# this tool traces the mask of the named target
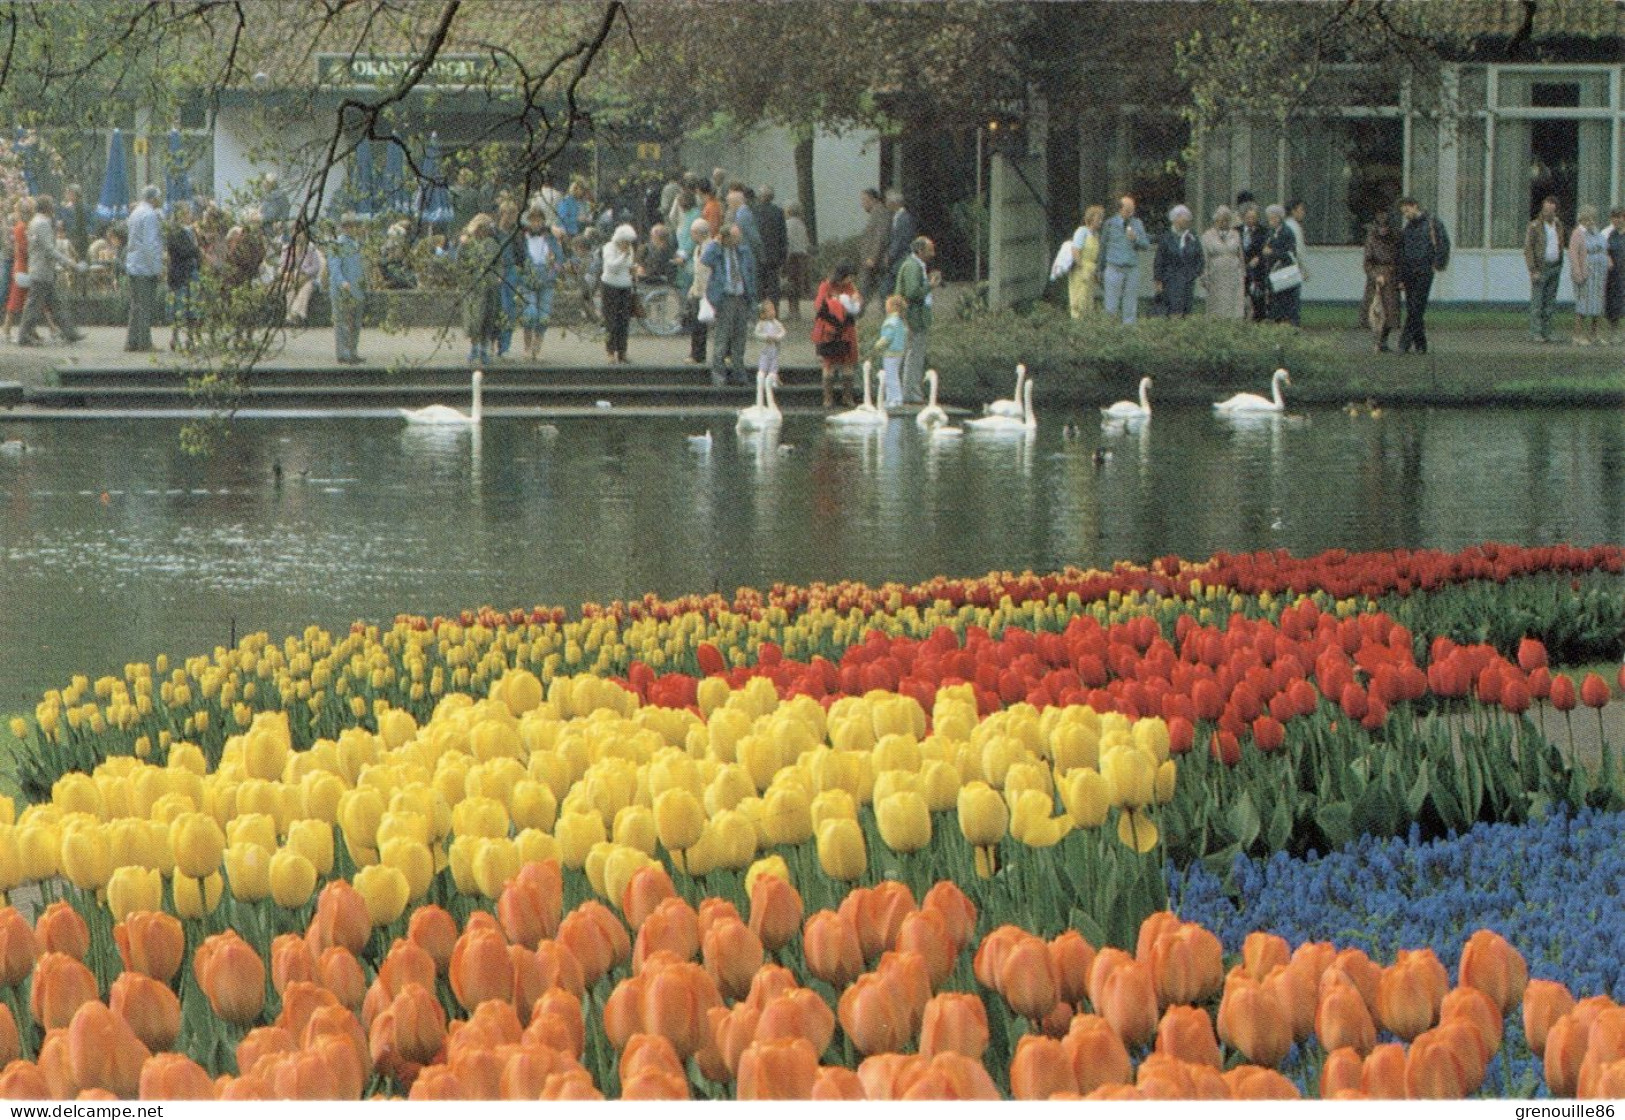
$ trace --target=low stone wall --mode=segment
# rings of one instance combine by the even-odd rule
[[[387,322],[416,327],[456,326],[461,322],[459,302],[455,293],[441,288],[409,291],[374,291],[368,293],[364,314],[364,325],[377,328]],[[84,326],[117,326],[127,322],[128,307],[127,297],[117,292],[67,296],[65,301],[68,316],[73,323]],[[329,306],[324,292],[319,292],[310,302],[308,325],[315,327],[331,327]],[[167,297],[162,322],[168,323]]]

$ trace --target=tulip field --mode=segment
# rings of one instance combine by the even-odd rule
[[[1480,546],[1460,552],[1257,554],[919,584],[778,586],[736,594],[399,620],[127,665],[120,676],[74,678],[14,721],[16,802],[0,801],[0,889],[42,893],[44,905],[0,908],[0,1097],[39,1099],[1211,1099],[1625,1095],[1625,928],[1612,908],[1575,912],[1564,901],[1579,883],[1600,899],[1625,867],[1625,798],[1612,705],[1625,689],[1625,642],[1625,548]]]

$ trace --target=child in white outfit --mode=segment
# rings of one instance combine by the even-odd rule
[[[778,371],[780,342],[786,335],[785,327],[777,318],[775,303],[765,299],[760,305],[759,318],[753,334],[760,345],[758,368],[759,374],[776,375]]]
[[[900,407],[904,402],[900,371],[908,344],[908,330],[904,317],[908,302],[901,295],[888,296],[885,304],[888,314],[881,327],[874,349],[881,354],[883,369],[883,385],[881,406],[888,409]]]

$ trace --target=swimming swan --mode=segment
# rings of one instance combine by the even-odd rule
[[[470,414],[445,405],[434,405],[413,409],[401,409],[399,413],[408,424],[442,426],[476,426],[482,424],[482,397],[483,371],[476,369],[472,375],[472,405]]]
[[[828,416],[825,423],[846,427],[863,426],[883,426],[889,422],[889,417],[886,411],[874,404],[871,391],[872,363],[866,360],[862,368],[863,390],[863,403],[855,408]]]
[[[1291,384],[1289,372],[1284,368],[1277,368],[1272,377],[1272,398],[1268,399],[1256,394],[1240,393],[1212,405],[1215,410],[1226,413],[1280,413],[1284,411],[1284,402],[1281,391],[1282,384]]]
[[[739,410],[736,429],[741,432],[760,431],[781,424],[782,414],[773,395],[773,387],[778,384],[778,375],[758,370],[756,402],[753,406]]]
[[[1102,417],[1115,420],[1148,419],[1151,413],[1151,407],[1148,397],[1148,391],[1152,384],[1152,378],[1147,376],[1140,379],[1138,392],[1139,398],[1138,403],[1127,400],[1117,401],[1109,407],[1101,409]]]
[[[1034,431],[1037,427],[1036,415],[1032,407],[1033,383],[1030,379],[1023,385],[1023,413],[1020,418],[998,415],[983,416],[966,421],[966,427],[972,431],[982,433],[1012,433]]]
[[[936,370],[930,369],[925,372],[925,379],[929,386],[929,398],[927,404],[915,415],[916,424],[924,430],[948,424],[948,417],[944,409],[938,405],[939,376]]]
[[[995,400],[984,407],[984,415],[1005,416],[1019,419],[1023,414],[1023,400],[1022,389],[1027,377],[1026,367],[1022,362],[1016,366],[1016,382],[1012,398]]]

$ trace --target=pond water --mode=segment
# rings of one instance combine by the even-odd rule
[[[1625,541],[1625,417],[1597,410],[1391,410],[1377,418],[1328,410],[1237,425],[1201,409],[1166,409],[1140,430],[1103,431],[1096,416],[1047,417],[1035,436],[930,440],[904,419],[872,434],[836,434],[814,417],[789,418],[776,438],[737,438],[728,419],[561,419],[552,432],[531,421],[489,421],[482,432],[406,428],[390,420],[239,420],[225,449],[207,460],[183,452],[177,421],[7,423],[0,435],[30,444],[27,453],[0,455],[0,712],[22,709],[75,672],[118,673],[129,660],[200,653],[256,629],[280,637],[314,623],[330,627],[480,606],[578,605],[584,601],[848,578],[874,582],[1147,559],[1168,553],[1200,558],[1218,550],[1425,547],[1456,548],[1479,541],[1602,543]],[[703,453],[685,438],[710,427],[715,442]]]

